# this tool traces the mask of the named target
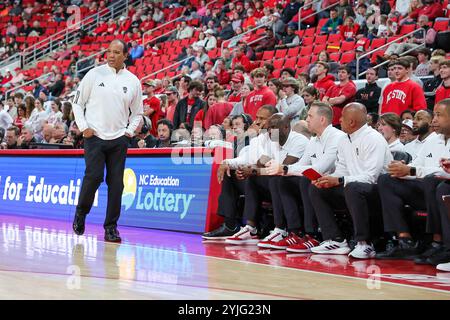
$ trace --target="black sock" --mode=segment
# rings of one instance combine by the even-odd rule
[[[345,239],[341,236],[339,236],[334,238],[331,240],[338,242],[343,242]]]

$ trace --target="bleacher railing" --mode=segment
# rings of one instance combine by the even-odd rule
[[[142,5],[143,0],[123,0],[114,3],[99,12],[87,17],[68,26],[64,29],[42,40],[31,46],[26,48],[21,52],[11,57],[6,61],[2,62],[2,66],[6,63],[11,63],[20,59],[22,68],[29,64],[33,63],[42,58],[61,48],[63,44],[71,44],[80,39],[80,31],[83,30],[89,32],[94,30],[98,26],[102,19],[114,19],[127,12],[130,5],[133,6]]]
[[[307,16],[302,19],[302,10],[303,6],[299,9],[298,14],[298,30],[302,29],[301,28],[301,22],[305,20],[318,14],[319,13],[324,11],[333,6],[338,5],[335,3],[328,7],[318,10],[311,14]],[[309,4],[307,5],[311,5],[311,7],[316,4],[322,3],[323,0],[314,0]]]
[[[356,58],[356,80],[358,80],[361,76],[365,75],[367,71],[360,73],[359,70],[360,69],[359,65],[361,59],[369,56],[376,52],[381,50],[386,47],[386,48],[395,43],[411,36],[419,32],[422,32],[424,41],[423,43],[419,44],[413,48],[407,50],[401,53],[399,56],[403,56],[408,54],[410,52],[414,51],[418,49],[426,46],[425,41],[426,32],[424,28],[420,28],[398,37],[387,43],[368,52],[363,54]],[[372,67],[375,69],[380,67],[391,62],[387,60]]]

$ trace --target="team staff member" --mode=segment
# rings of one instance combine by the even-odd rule
[[[74,232],[79,235],[84,233],[86,215],[90,212],[97,189],[103,181],[103,176],[105,164],[107,173],[106,180],[108,187],[108,199],[106,217],[104,222],[105,234],[105,241],[118,242],[122,241],[116,228],[120,214],[123,185],[123,175],[128,144],[142,118],[143,110],[141,84],[137,77],[126,69],[124,63],[127,57],[127,46],[122,40],[113,40],[107,50],[107,64],[95,68],[89,71],[81,82],[76,94],[73,105],[75,120],[85,140],[84,144],[86,168],[76,210],[73,226]]]

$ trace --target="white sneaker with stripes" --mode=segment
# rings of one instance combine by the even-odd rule
[[[240,245],[253,244],[257,244],[259,241],[256,228],[246,225],[246,226],[241,228],[240,231],[239,231],[232,236],[225,239],[225,243],[229,244]]]
[[[279,241],[288,236],[288,233],[284,230],[279,228],[275,228],[275,229],[270,231],[269,235],[262,240],[258,242],[257,246],[261,248],[271,248],[273,244]]]
[[[351,250],[347,243],[346,239],[342,242],[339,242],[331,240],[327,240],[322,242],[319,246],[311,248],[311,252],[319,254],[338,254],[347,255]]]
[[[437,268],[437,270],[443,271],[450,272],[450,262],[446,263],[444,263],[438,264],[436,268]]]
[[[353,251],[350,252],[348,256],[359,259],[367,259],[374,258],[376,254],[374,247],[364,242],[358,242]]]

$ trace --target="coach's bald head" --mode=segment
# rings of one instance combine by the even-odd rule
[[[366,124],[367,118],[367,112],[366,108],[363,104],[354,102],[348,104],[344,107],[340,121],[342,130],[348,134],[350,134],[358,130]]]

